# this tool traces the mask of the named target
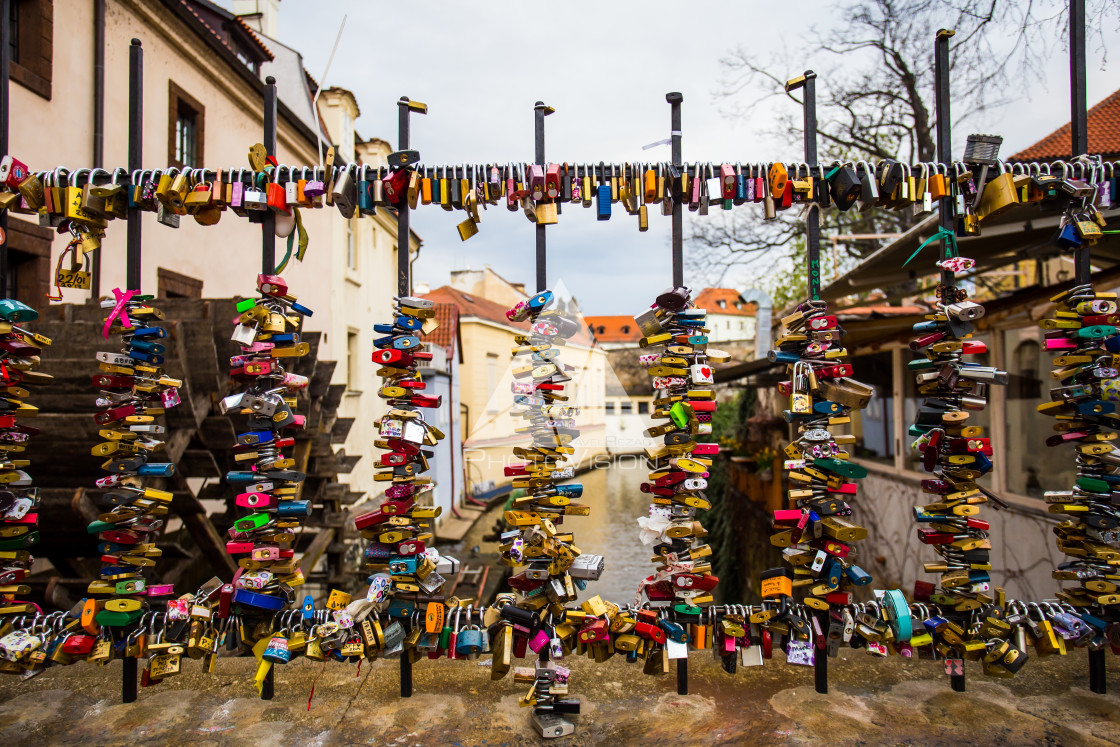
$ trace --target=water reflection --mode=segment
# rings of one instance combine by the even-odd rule
[[[566,483],[583,483],[584,491],[581,502],[591,507],[590,517],[566,517],[561,529],[574,532],[574,544],[581,552],[602,555],[605,561],[605,570],[598,581],[589,583],[586,591],[580,594],[581,601],[597,594],[606,599],[623,604],[632,602],[640,581],[654,571],[650,561],[651,549],[640,544],[637,518],[648,513],[649,495],[640,491],[640,484],[645,481],[648,472],[640,458],[623,456],[604,467],[587,471]],[[462,541],[448,550],[449,554],[474,562],[486,558],[495,558],[498,550],[497,543],[483,541],[482,536],[489,533],[493,525],[502,515],[502,505],[498,504],[479,520]],[[478,547],[477,554],[470,552],[473,547]]]
[[[648,513],[649,495],[641,492],[639,486],[645,480],[648,471],[637,457],[621,457],[608,467],[591,470],[570,481],[584,484],[583,502],[592,507],[589,517],[573,517],[564,523],[575,536],[575,544],[582,552],[603,555],[606,568],[597,582],[589,582],[587,591],[580,595],[582,599],[597,594],[618,604],[631,602],[641,580],[653,572],[653,565],[650,561],[651,550],[640,543],[637,518]]]

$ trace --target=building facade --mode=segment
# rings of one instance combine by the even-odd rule
[[[94,47],[99,22],[92,2],[15,0],[10,126],[10,153],[37,171],[62,163],[69,169],[126,166],[128,153],[129,49],[132,38],[140,39],[144,53],[143,105],[143,162],[146,167],[245,168],[249,146],[263,140],[263,78],[274,75],[278,86],[277,161],[285,166],[318,164],[318,140],[335,147],[340,160],[382,165],[392,148],[382,139],[363,140],[354,129],[359,104],[348,90],[326,88],[312,107],[316,85],[304,69],[299,52],[274,39],[279,4],[273,0],[255,0],[233,6],[252,13],[242,18],[206,0],[105,0],[103,49]],[[372,460],[367,456],[377,433],[373,425],[383,408],[376,396],[376,368],[372,362],[372,324],[390,319],[398,242],[393,212],[348,220],[333,208],[302,211],[310,242],[304,263],[292,261],[284,273],[294,293],[316,313],[307,320],[307,329],[322,331],[319,357],[338,362],[331,381],[346,388],[338,413],[354,421],[343,450],[362,457],[347,478],[355,490],[373,491]],[[143,212],[142,291],[167,296],[226,297],[255,295],[255,278],[261,267],[261,226],[226,211],[217,226],[205,227],[184,215],[177,230],[158,223],[155,214]],[[54,265],[67,240],[15,214],[11,221],[11,293],[42,310]],[[125,285],[125,222],[110,222],[100,253],[100,294]],[[103,123],[96,120],[96,63],[104,59]],[[64,301],[82,303],[90,293],[67,289]],[[419,236],[409,236],[409,252],[419,251]],[[284,239],[277,239],[277,258],[284,255]]]
[[[467,492],[477,500],[487,500],[509,492],[511,480],[503,471],[506,466],[519,460],[513,457],[512,447],[526,443],[527,437],[514,431],[524,423],[512,415],[513,397],[511,390],[513,360],[510,353],[517,344],[514,338],[528,332],[528,324],[508,322],[504,313],[516,302],[526,298],[519,285],[507,282],[487,267],[482,275],[470,277],[470,290],[478,288],[499,298],[500,302],[447,285],[432,291],[424,296],[441,304],[453,304],[459,312],[459,330],[463,354],[460,379],[460,424]],[[605,351],[595,345],[590,335],[582,334],[569,340],[562,350],[563,361],[575,367],[565,391],[569,404],[580,408],[576,421],[582,435],[573,443],[576,453],[569,463],[579,468],[592,466],[607,453],[604,417],[605,384],[608,363]],[[464,275],[453,274],[462,286]]]

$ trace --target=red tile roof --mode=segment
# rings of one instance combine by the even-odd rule
[[[189,0],[179,0],[180,4],[189,11],[194,18],[228,49],[236,55],[237,51],[224,36],[203,19]],[[242,29],[260,49],[269,61],[273,60],[274,56],[271,52],[263,43],[252,29],[240,18],[232,15],[238,27]],[[218,6],[218,10],[229,13]]]
[[[438,302],[452,304],[457,307],[461,318],[475,317],[502,325],[518,332],[529,330],[528,322],[511,322],[506,317],[507,307],[490,300],[445,285],[430,292],[422,297]],[[594,343],[585,328],[568,340],[569,342],[589,346]]]
[[[450,304],[456,306],[461,317],[476,317],[522,331],[529,330],[529,324],[525,322],[510,322],[506,317],[506,307],[491,300],[479,297],[445,285],[432,291],[422,297],[444,304]]]
[[[1088,110],[1087,118],[1088,132],[1088,146],[1090,154],[1100,154],[1110,158],[1120,155],[1120,90],[1118,90]],[[1011,156],[1008,160],[1023,161],[1070,158],[1072,149],[1071,136],[1071,126],[1068,122],[1060,128],[1031,146]]]
[[[695,299],[696,307],[704,309],[710,314],[718,314],[748,316],[755,316],[757,307],[754,303],[743,302],[739,292],[733,289],[723,288],[705,288]],[[723,307],[718,303],[723,300]]]
[[[637,343],[642,337],[640,329],[632,316],[585,316],[585,321],[598,343]]]
[[[436,313],[435,318],[439,326],[429,334],[421,335],[421,339],[426,342],[443,347],[449,360],[456,354],[456,348],[459,335],[459,311],[457,306],[452,303],[436,302],[434,308]]]

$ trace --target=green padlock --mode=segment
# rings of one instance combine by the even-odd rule
[[[256,530],[266,525],[271,520],[271,515],[267,513],[255,513],[238,520],[235,523],[235,529],[239,532],[247,532]]]
[[[846,477],[854,479],[861,479],[867,476],[868,472],[866,468],[860,465],[832,457],[816,458],[813,464],[819,468]]]
[[[682,402],[676,402],[670,407],[669,414],[672,421],[678,428],[687,428],[692,414],[691,408]]]

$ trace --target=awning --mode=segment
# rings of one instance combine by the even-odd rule
[[[1019,205],[981,225],[981,236],[958,238],[960,253],[977,261],[977,266],[970,274],[995,270],[1018,261],[1050,258],[1058,254],[1060,250],[1051,242],[1063,213],[1055,211],[1043,213],[1037,202]],[[862,260],[859,265],[835,280],[822,290],[822,299],[832,302],[849,294],[897,285],[934,274],[936,246],[931,244],[907,266],[902,265],[924,240],[937,233],[938,218],[935,212],[902,235]],[[1120,236],[1105,236],[1092,248],[1092,262],[1095,268],[1109,269],[1120,263]],[[1120,207],[1102,212],[1111,230],[1120,227]]]

